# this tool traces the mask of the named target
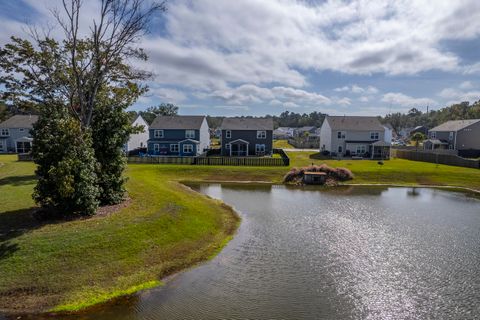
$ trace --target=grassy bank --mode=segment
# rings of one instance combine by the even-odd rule
[[[169,182],[152,166],[130,166],[127,173],[130,179],[127,185],[131,199],[128,206],[113,214],[89,219],[40,225],[31,215],[31,193],[34,185],[33,164],[13,162],[14,156],[0,156],[0,201],[2,205],[0,212],[0,310],[26,312],[75,310],[122,295],[159,284],[159,278],[210,257],[224,245],[236,228],[239,220],[228,207],[198,194],[175,182]]]
[[[228,208],[215,201],[197,194],[177,182],[184,181],[258,181],[280,183],[288,167],[220,167],[177,165],[129,165],[127,173],[130,179],[127,186],[131,199],[128,206],[111,215],[76,221],[40,225],[31,216],[32,201],[31,194],[35,181],[33,164],[16,162],[14,156],[0,156],[0,263],[0,309],[14,311],[76,310],[114,297],[157,285],[164,275],[191,265],[214,255],[227,242],[239,221]],[[354,183],[368,183],[414,185],[447,185],[480,189],[480,170],[395,159],[380,165],[376,161],[320,160],[308,152],[289,153],[292,166],[327,163],[330,167],[348,167],[355,175]]]

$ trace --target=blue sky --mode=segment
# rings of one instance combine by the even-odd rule
[[[210,0],[169,0],[168,11],[152,19],[150,33],[139,41],[139,46],[145,48],[150,57],[149,62],[137,65],[154,73],[156,77],[148,83],[152,90],[131,108],[138,110],[164,102],[179,104],[181,114],[240,115],[278,114],[284,111],[302,112],[321,111],[329,114],[382,115],[390,112],[405,111],[413,107],[436,109],[460,101],[475,101],[480,99],[480,0],[434,1],[407,0],[401,1],[327,1],[259,0],[226,1]],[[0,45],[6,44],[10,35],[25,36],[25,28],[29,23],[42,27],[54,24],[50,10],[60,5],[59,0],[0,0]],[[98,0],[84,0],[82,26],[85,33],[98,11]],[[57,28],[52,28],[52,35],[62,37]]]

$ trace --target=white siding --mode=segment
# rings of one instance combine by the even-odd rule
[[[325,144],[325,150],[332,152],[331,147],[332,131],[327,119],[325,119],[320,130],[320,151],[322,151],[322,148]]]
[[[384,126],[383,126],[385,129],[384,138],[384,142],[390,143],[392,142],[393,132],[392,134],[392,129],[388,128],[390,127]]]
[[[200,137],[199,152],[202,153],[204,149],[209,148],[210,146],[210,138],[209,127],[206,118],[206,116],[203,120],[200,130]]]
[[[143,132],[138,133],[130,135],[130,136],[129,140],[127,144],[127,151],[130,151],[139,148],[143,147],[147,148],[147,141],[149,137],[148,130],[149,127],[146,121],[140,116],[138,116],[136,120],[133,122],[132,126],[143,126],[144,128]]]

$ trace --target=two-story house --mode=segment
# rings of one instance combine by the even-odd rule
[[[373,158],[385,158],[389,157],[390,151],[390,143],[391,137],[386,132],[387,128],[381,124],[377,117],[355,116],[327,116],[322,125],[320,132],[320,151],[329,151],[332,155],[347,156],[367,156]]]
[[[431,129],[428,134],[429,138],[428,140],[424,141],[424,150],[447,149],[459,151],[470,150],[476,150],[480,151],[480,119],[470,119],[468,120],[456,120],[448,121],[438,126]]]
[[[27,153],[31,151],[33,140],[30,133],[33,127],[33,125],[38,119],[38,115],[15,115],[0,123],[0,153],[14,152],[17,153]]]
[[[210,146],[210,140],[209,127],[205,116],[157,116],[149,128],[149,135],[147,152],[151,155],[164,156],[197,156]]]
[[[124,148],[125,152],[128,152],[136,149],[143,148],[147,148],[147,142],[149,138],[149,126],[147,122],[145,121],[141,115],[138,115],[134,121],[132,122],[132,126],[135,127],[141,126],[144,129],[140,132],[138,132],[130,135],[128,142],[126,143]]]
[[[273,144],[273,120],[270,118],[224,118],[221,125],[221,155],[226,156],[260,156],[272,154]]]

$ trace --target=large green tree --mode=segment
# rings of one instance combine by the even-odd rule
[[[147,89],[140,83],[151,75],[132,67],[128,62],[148,59],[143,50],[136,45],[137,41],[145,32],[151,16],[156,12],[165,8],[164,3],[144,0],[101,0],[99,18],[90,25],[91,34],[80,38],[81,0],[62,0],[63,8],[53,12],[64,33],[64,39],[60,40],[40,36],[38,32],[32,31],[30,40],[11,37],[12,41],[0,50],[0,84],[4,85],[0,98],[16,106],[25,106],[40,109],[41,123],[57,128],[55,135],[50,130],[42,130],[37,124],[34,139],[34,156],[38,158],[40,182],[35,194],[35,200],[42,205],[66,209],[61,200],[72,203],[72,210],[77,211],[75,203],[81,204],[86,194],[79,192],[87,185],[99,191],[95,198],[105,204],[121,202],[124,193],[122,172],[125,166],[121,150],[132,130],[126,110]],[[54,197],[43,186],[59,183],[49,171],[75,178],[62,189],[54,189],[58,196]],[[51,154],[58,150],[49,148],[43,140],[56,145],[72,145],[71,154],[63,153]],[[76,176],[74,167],[78,165],[71,156],[77,156],[85,161],[85,166],[78,166],[80,171]],[[48,108],[63,108],[65,112],[59,116]],[[92,201],[92,207],[85,208],[84,212],[91,213],[96,203]],[[90,164],[90,154],[94,163]]]
[[[147,108],[146,111],[141,111],[140,114],[147,122],[147,123],[151,124],[156,117],[159,116],[174,116],[178,114],[179,107],[173,104],[169,103],[161,103],[160,105]]]

